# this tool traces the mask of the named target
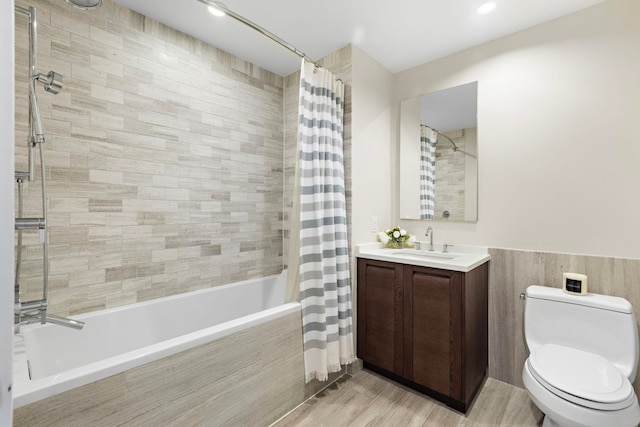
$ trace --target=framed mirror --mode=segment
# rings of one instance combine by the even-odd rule
[[[401,101],[399,182],[400,190],[400,219],[441,220],[463,222],[476,222],[478,201],[477,112],[477,81],[446,89]]]

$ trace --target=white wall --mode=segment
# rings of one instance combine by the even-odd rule
[[[403,99],[478,80],[479,214],[478,224],[433,223],[437,242],[476,244],[498,247],[636,258],[640,258],[640,80],[640,3],[636,0],[610,0],[598,5],[501,39],[406,71],[395,75],[394,105]],[[417,221],[400,221],[405,228],[421,237],[429,224]],[[398,136],[396,116],[394,138]]]
[[[14,248],[13,243],[14,229],[13,218],[14,196],[13,178],[14,170],[14,125],[14,90],[13,86],[14,78],[13,62],[14,52],[14,1],[0,1],[0,56],[3,60],[0,69],[0,142],[2,146],[0,156],[0,234],[0,291],[0,426],[10,426],[12,419],[12,394],[9,388],[12,380],[12,357],[13,335],[12,331],[13,317],[13,272]]]
[[[420,218],[421,214],[420,209],[420,188],[421,184],[420,180],[421,170],[421,130],[420,126],[423,122],[421,119],[421,113],[422,109],[420,97],[413,97],[402,102],[400,107],[401,111],[401,117],[399,133],[400,141],[405,141],[399,148],[398,181],[401,186],[402,190],[399,194],[399,212],[400,218]]]
[[[477,155],[478,151],[477,146],[477,127],[465,129],[464,133],[465,155],[465,200],[464,204],[465,208],[465,221],[473,221],[477,220],[477,212],[478,208],[477,204],[478,196],[478,168]]]
[[[375,234],[371,230],[371,217],[377,217],[379,231],[392,227],[391,190],[391,161],[392,157],[391,136],[391,106],[393,77],[391,73],[363,52],[354,46],[352,50],[352,165],[352,241],[356,244],[375,240]]]

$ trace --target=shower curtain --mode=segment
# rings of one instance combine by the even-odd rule
[[[420,134],[421,153],[420,160],[420,215],[421,219],[434,219],[435,215],[435,164],[436,154],[437,132],[427,126],[421,125]]]
[[[306,383],[315,379],[326,381],[329,373],[339,371],[342,365],[351,363],[354,359],[352,327],[351,291],[347,233],[343,153],[343,127],[344,85],[327,70],[319,68],[303,60],[301,70],[298,136],[299,168],[296,174],[299,178],[299,228],[299,279],[300,299],[302,307],[305,374]]]

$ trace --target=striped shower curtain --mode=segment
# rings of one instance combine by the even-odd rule
[[[435,166],[436,154],[437,132],[427,126],[421,125],[420,134],[421,155],[420,158],[420,219],[434,219],[435,215]]]
[[[348,252],[343,153],[343,127],[344,85],[327,70],[319,68],[303,60],[301,74],[298,135],[300,186],[300,234],[299,281],[303,320],[305,375],[306,382],[316,379],[326,381],[329,373],[339,371],[342,365],[351,363],[354,359],[354,351],[352,330],[351,289]]]

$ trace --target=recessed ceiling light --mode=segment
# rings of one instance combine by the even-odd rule
[[[484,15],[489,13],[493,11],[496,7],[496,3],[494,2],[487,2],[478,7],[477,12],[480,15]]]
[[[220,17],[225,16],[225,12],[213,6],[209,5],[208,8],[209,11],[212,15]]]

